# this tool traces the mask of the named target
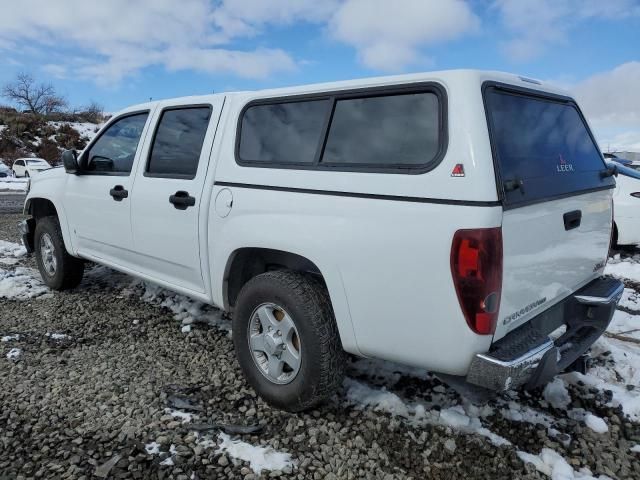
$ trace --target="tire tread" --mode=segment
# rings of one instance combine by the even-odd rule
[[[317,359],[320,366],[317,379],[312,385],[312,390],[306,395],[299,397],[294,405],[286,405],[286,409],[293,412],[308,410],[324,402],[340,387],[343,382],[346,356],[343,350],[329,295],[325,286],[320,281],[310,274],[288,270],[277,270],[261,274],[251,279],[243,287],[238,297],[238,302],[242,301],[244,294],[257,282],[267,281],[277,285],[281,288],[290,292],[299,300],[299,307],[303,310],[313,332],[314,340],[319,347],[321,357]]]

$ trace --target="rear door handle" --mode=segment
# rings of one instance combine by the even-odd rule
[[[195,197],[190,196],[188,192],[184,191],[178,191],[169,197],[169,202],[173,204],[176,209],[185,210],[189,207],[195,205]]]
[[[115,185],[109,192],[115,201],[122,201],[122,199],[127,198],[128,198],[128,191],[121,185]]]
[[[564,225],[566,231],[580,227],[582,214],[581,210],[576,210],[574,211],[567,212],[563,215]]]

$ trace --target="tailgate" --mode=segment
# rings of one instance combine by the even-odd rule
[[[503,218],[503,281],[501,307],[496,329],[495,341],[510,331],[569,295],[595,278],[601,275],[606,261],[610,238],[611,218],[611,190],[604,190],[505,211]],[[579,226],[565,225],[565,215],[569,213],[575,218],[577,214],[572,212],[580,212]],[[578,222],[570,218],[568,222]]]
[[[612,194],[615,183],[607,169],[599,149],[580,111],[571,98],[496,84],[484,87],[484,97],[498,186],[504,206],[502,229],[503,245],[503,278],[500,308],[494,339],[498,339],[572,293],[602,273],[607,258],[612,222]]]

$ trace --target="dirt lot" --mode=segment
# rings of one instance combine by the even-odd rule
[[[631,450],[640,442],[640,423],[629,418],[615,398],[626,391],[633,396],[639,387],[622,375],[620,393],[571,373],[551,388],[526,394],[511,392],[483,406],[475,406],[429,374],[383,362],[352,360],[343,388],[326,406],[298,416],[274,410],[263,403],[245,383],[234,358],[228,323],[218,311],[102,267],[89,266],[81,287],[69,293],[52,293],[41,287],[33,259],[23,255],[17,247],[0,244],[0,338],[0,379],[0,478],[225,478],[290,478],[307,479],[366,478],[504,479],[521,478],[590,478],[587,473],[618,478],[640,478],[640,454]],[[0,212],[0,240],[18,242],[15,226],[21,215]],[[597,368],[617,372],[614,360],[605,343],[595,351]],[[259,426],[261,430],[247,434],[222,433],[211,424]]]

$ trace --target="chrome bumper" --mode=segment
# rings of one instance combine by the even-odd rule
[[[618,280],[601,277],[574,294],[510,333],[492,346],[489,353],[475,355],[465,380],[471,384],[494,390],[501,391],[519,387],[532,388],[543,385],[578,359],[599,338],[609,325],[617,304],[625,286]],[[564,325],[567,329],[557,340],[552,340],[548,335]]]

